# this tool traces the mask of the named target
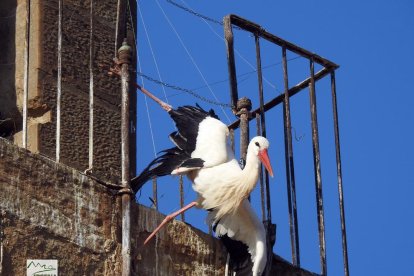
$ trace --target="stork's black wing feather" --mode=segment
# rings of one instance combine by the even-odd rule
[[[148,180],[154,177],[163,176],[171,174],[171,172],[179,167],[195,168],[199,168],[203,166],[204,160],[197,158],[191,158],[191,156],[181,149],[176,147],[165,150],[161,152],[165,153],[154,159],[141,173],[141,174],[131,180],[131,187],[135,194]]]
[[[183,152],[183,151],[176,147],[161,151],[165,153],[160,156],[154,159],[141,173],[141,174],[131,180],[131,187],[135,193],[149,180],[154,177],[167,175],[169,174],[182,163],[190,157]]]
[[[219,236],[219,238],[222,242],[230,256],[229,266],[232,271],[236,272],[236,276],[252,276],[252,270],[253,264],[251,258],[247,245],[240,241],[234,240],[228,237],[227,233],[226,235]],[[213,225],[213,230],[215,233],[218,222]],[[212,211],[212,209],[207,211]]]
[[[177,141],[173,138],[182,139],[185,141],[185,150],[190,153],[195,150],[198,132],[199,130],[199,125],[202,121],[208,117],[219,119],[213,110],[206,111],[196,104],[196,107],[192,106],[183,106],[176,109],[172,109],[169,113],[171,117],[174,121],[178,130],[178,135],[180,136],[174,135],[173,137],[169,136],[177,145]]]
[[[191,158],[191,154],[195,150],[199,128],[199,124],[208,117],[218,119],[218,117],[213,110],[206,111],[198,105],[194,106],[183,106],[176,109],[172,109],[168,112],[174,121],[178,130],[170,134],[170,138],[176,147],[165,150],[162,155],[154,159],[143,171],[140,175],[131,180],[131,187],[135,193],[149,180],[154,177],[167,175],[173,173],[171,172],[180,167],[193,168],[199,168],[203,166],[205,160],[198,158]]]
[[[253,265],[250,254],[248,251],[248,247],[243,242],[231,239],[226,235],[219,237],[223,243],[227,250],[230,256],[229,266],[232,271],[236,272],[236,276],[252,276],[252,271]]]

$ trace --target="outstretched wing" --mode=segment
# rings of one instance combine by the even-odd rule
[[[161,152],[165,153],[154,159],[141,173],[141,174],[131,180],[131,187],[135,194],[146,182],[154,177],[162,176],[171,174],[174,170],[181,167],[192,168],[199,168],[203,166],[204,160],[197,158],[199,159],[192,158],[182,150],[176,147],[165,150]]]
[[[176,109],[172,109],[169,113],[171,117],[174,121],[178,130],[170,135],[170,138],[176,146],[187,152],[192,158],[202,158],[205,162],[203,167],[211,167],[226,162],[228,158],[228,150],[227,148],[229,131],[226,125],[219,120],[218,117],[212,109],[207,112],[198,105],[196,107],[192,106],[183,106]]]

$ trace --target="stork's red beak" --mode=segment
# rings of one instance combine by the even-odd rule
[[[260,150],[258,156],[260,160],[265,167],[271,177],[273,177],[273,170],[271,166],[269,158],[267,149],[262,149],[264,150]]]

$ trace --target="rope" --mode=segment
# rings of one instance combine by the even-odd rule
[[[164,10],[161,6],[158,0],[155,1],[162,12],[165,18],[177,37],[188,56],[202,78],[205,84],[208,85],[208,83],[206,79],[188,49],[185,45],[182,39],[166,14]],[[224,109],[223,106],[220,106],[221,110],[227,119],[230,123],[230,119]],[[208,88],[212,94],[215,100],[218,102],[218,100],[215,94],[209,85]]]

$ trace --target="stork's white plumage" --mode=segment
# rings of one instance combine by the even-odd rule
[[[245,168],[241,169],[230,148],[228,138],[229,131],[226,125],[219,121],[213,110],[207,112],[199,107],[185,106],[168,110],[170,115],[176,124],[178,131],[171,133],[170,138],[176,147],[165,150],[164,154],[152,161],[140,175],[131,181],[132,188],[136,193],[144,183],[155,176],[161,176],[171,174],[186,174],[193,183],[193,189],[198,193],[198,199],[180,210],[168,216],[163,222],[147,239],[145,243],[155,235],[166,223],[179,214],[194,206],[205,209],[209,212],[210,223],[214,224],[219,237],[224,237],[242,242],[247,246],[252,258],[253,266],[252,271],[254,276],[261,275],[266,264],[266,250],[264,228],[246,199],[256,185],[261,161],[272,176],[273,174],[267,151],[269,144],[267,139],[259,136],[252,139],[248,147]]]

